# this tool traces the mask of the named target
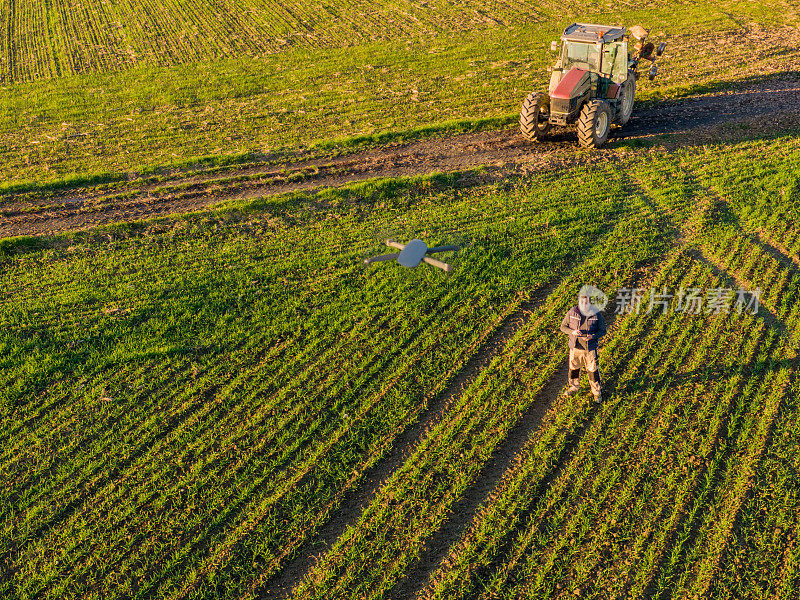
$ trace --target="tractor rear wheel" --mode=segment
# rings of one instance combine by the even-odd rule
[[[534,92],[529,94],[523,102],[520,117],[520,129],[524,137],[531,141],[537,141],[543,138],[550,128],[549,119],[549,96],[538,92]]]
[[[630,72],[628,78],[622,85],[621,94],[621,99],[618,112],[615,119],[616,124],[623,126],[630,120],[633,109],[636,87],[636,82],[634,74]]]
[[[586,103],[581,110],[577,125],[577,130],[579,142],[581,146],[589,148],[596,148],[602,146],[608,138],[611,124],[611,111],[608,103],[599,99],[595,99]]]

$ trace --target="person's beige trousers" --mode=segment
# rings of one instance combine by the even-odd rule
[[[587,372],[592,394],[596,396],[600,395],[601,391],[601,383],[599,370],[597,350],[584,350],[576,348],[571,348],[569,352],[569,369],[568,382],[570,387],[574,389],[579,388],[580,368],[585,368]]]

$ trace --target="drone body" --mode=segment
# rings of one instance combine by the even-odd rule
[[[447,272],[451,272],[452,268],[449,264],[432,258],[426,255],[439,252],[459,250],[459,246],[444,246],[429,248],[422,240],[414,239],[404,245],[390,240],[386,240],[386,245],[400,250],[402,252],[383,255],[365,259],[365,264],[370,264],[375,262],[395,260],[404,267],[413,268],[423,262],[442,269]]]

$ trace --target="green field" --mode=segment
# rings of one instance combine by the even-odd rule
[[[385,454],[396,434],[419,414],[506,314],[547,283],[556,286],[496,359],[463,394],[298,590],[298,597],[382,597],[401,576],[563,359],[563,341],[555,326],[581,283],[590,280],[609,292],[632,285],[764,288],[760,315],[624,315],[603,354],[611,395],[601,409],[579,396],[556,403],[514,467],[435,579],[432,596],[473,598],[481,592],[540,597],[579,587],[602,597],[604,589],[652,595],[704,592],[717,597],[797,585],[797,440],[796,319],[798,229],[795,225],[800,141],[793,136],[649,156],[618,165],[531,177],[507,186],[459,190],[457,175],[372,183],[339,191],[281,197],[224,211],[46,239],[28,238],[4,245],[2,364],[3,416],[3,563],[12,575],[1,584],[6,597],[254,597],[303,539],[310,537],[367,468]],[[455,261],[455,274],[360,265],[361,257],[380,250],[380,238],[423,230],[433,242],[467,244]],[[747,166],[754,156],[764,156],[755,185]]]
[[[57,235],[0,239],[0,598],[269,598],[275,582],[385,460],[402,436],[448,393],[454,398],[385,480],[291,591],[294,598],[793,598],[800,586],[800,458],[798,354],[800,347],[800,127],[791,123],[781,131],[740,128],[703,145],[651,142],[617,146],[604,162],[519,175],[497,183],[481,183],[482,170],[372,180],[343,187],[240,201],[200,212]],[[649,101],[685,96],[797,69],[797,3],[716,2],[588,3],[564,13],[557,3],[465,1],[324,2],[23,2],[4,2],[0,54],[0,206],[16,190],[146,172],[250,161],[313,146],[333,153],[398,139],[507,124],[527,91],[546,82],[547,43],[573,17],[643,23],[671,40],[662,79],[642,90]],[[503,454],[562,369],[567,347],[557,325],[583,283],[596,284],[613,298],[623,288],[761,289],[760,311],[691,314],[645,309],[615,317],[601,354],[605,401],[594,405],[588,392],[554,399],[513,457]],[[363,264],[363,258],[386,251],[382,240],[414,238],[463,248],[447,258],[455,271]],[[515,314],[520,324],[475,377],[460,379]],[[481,500],[472,513],[462,508],[472,496]]]
[[[9,0],[1,39],[16,41],[0,54],[0,177],[5,182],[54,181],[86,174],[139,172],[149,167],[182,164],[197,157],[253,156],[334,139],[401,132],[459,121],[513,116],[529,90],[544,87],[549,78],[545,68],[552,59],[546,49],[566,23],[591,16],[599,22],[643,23],[670,44],[658,80],[639,87],[640,98],[673,97],[751,77],[795,69],[800,65],[799,8],[796,3],[715,2],[593,3],[565,10],[559,3],[483,2],[391,2],[382,10],[367,2],[326,2],[326,9],[304,2],[264,4],[249,0],[236,10],[221,1],[174,0],[157,12],[150,3],[81,2],[78,10],[60,2],[35,4],[30,1]],[[272,46],[288,28],[297,34],[283,51]],[[52,31],[50,35],[28,35],[27,31]],[[329,18],[329,10],[339,11],[339,18]]]

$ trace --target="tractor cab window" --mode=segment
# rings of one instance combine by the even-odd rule
[[[627,42],[614,42],[605,44],[603,48],[602,65],[601,72],[606,76],[619,83],[623,82],[627,77],[627,65],[628,61],[627,46]]]
[[[565,42],[564,47],[562,61],[562,70],[567,71],[574,67],[582,69],[595,71],[599,70],[600,53],[596,45],[576,42]]]

